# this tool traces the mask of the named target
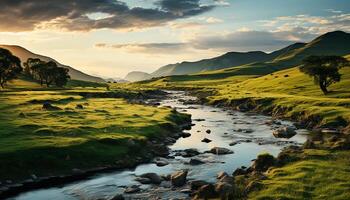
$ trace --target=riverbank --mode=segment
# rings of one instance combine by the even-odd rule
[[[85,178],[95,173],[135,166],[141,163],[148,162],[156,155],[168,153],[166,146],[170,144],[163,141],[168,137],[176,138],[181,137],[181,131],[190,125],[191,121],[190,116],[165,107],[161,108],[154,107],[155,103],[146,103],[149,98],[161,98],[165,95],[163,92],[151,91],[102,91],[83,89],[85,90],[72,90],[12,91],[2,92],[0,96],[1,107],[0,126],[4,129],[1,133],[1,147],[0,156],[1,162],[0,171],[1,193],[3,197],[23,191],[46,186],[52,186]],[[145,105],[140,105],[141,101]]]

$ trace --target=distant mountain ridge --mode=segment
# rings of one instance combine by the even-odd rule
[[[128,81],[133,82],[145,80],[153,78],[151,77],[153,76],[149,74],[144,72],[138,71],[135,71],[128,73],[124,79]]]
[[[10,51],[16,56],[20,58],[22,64],[27,61],[28,58],[38,58],[44,61],[49,62],[47,61],[52,61],[56,62],[59,67],[69,68],[69,74],[73,80],[79,80],[93,82],[105,82],[105,80],[101,78],[89,75],[73,68],[69,66],[64,65],[58,62],[52,58],[45,56],[36,54],[20,46],[14,45],[0,45],[0,48],[8,49]]]
[[[162,67],[147,76],[152,77],[157,77],[177,75],[183,75],[200,73],[204,72],[238,67],[244,65],[246,66],[236,72],[244,74],[247,70],[251,74],[253,74],[252,70],[258,70],[259,73],[276,71],[288,68],[300,64],[303,59],[311,55],[335,55],[342,56],[350,54],[350,34],[342,31],[335,31],[333,32],[329,32],[320,36],[308,43],[296,43],[271,53],[266,53],[261,51],[243,52],[230,52],[215,58],[201,60],[194,62],[183,62],[175,64],[170,64]],[[146,79],[138,79],[134,76],[134,81],[140,81]],[[261,69],[265,67],[265,71]],[[145,73],[141,76],[145,77]]]

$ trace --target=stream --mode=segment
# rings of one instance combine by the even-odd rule
[[[14,200],[82,200],[109,199],[118,194],[122,194],[127,199],[189,199],[189,195],[186,191],[187,186],[175,189],[171,187],[169,182],[164,181],[159,186],[153,185],[144,185],[134,180],[136,176],[150,172],[160,174],[170,174],[175,171],[189,169],[187,180],[204,180],[210,182],[215,182],[218,172],[224,171],[230,174],[237,168],[244,166],[250,167],[252,160],[256,158],[259,154],[267,152],[275,156],[285,147],[291,145],[300,145],[306,141],[307,135],[307,131],[301,129],[297,130],[297,134],[293,137],[289,139],[275,138],[272,133],[273,129],[283,126],[293,126],[292,122],[277,119],[278,123],[271,123],[272,119],[271,117],[253,113],[247,113],[210,106],[194,104],[186,104],[182,103],[196,98],[187,96],[185,92],[176,91],[178,92],[171,91],[168,97],[160,102],[161,106],[171,106],[179,111],[191,114],[194,125],[191,130],[185,131],[191,134],[190,137],[178,139],[173,145],[169,146],[171,150],[173,158],[167,158],[168,165],[160,167],[153,163],[145,164],[140,165],[133,169],[122,170],[110,173],[98,174],[87,179],[57,187],[34,190],[19,195],[9,199]],[[200,165],[189,165],[188,163],[191,158],[182,157],[178,152],[185,149],[194,148],[201,152],[209,150],[214,147],[223,147],[231,150],[235,153],[224,155],[218,155],[207,153],[202,153],[193,157],[206,162]],[[134,194],[123,194],[125,188],[132,185],[140,185],[142,191]],[[212,140],[209,144],[200,141],[205,138]],[[232,146],[231,142],[238,143]],[[210,129],[210,135],[206,132]]]

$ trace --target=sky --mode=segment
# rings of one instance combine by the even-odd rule
[[[164,65],[185,61],[193,61],[217,56],[230,51],[261,51],[270,52],[296,42],[307,42],[320,35],[330,31],[339,30],[350,32],[350,0],[194,0],[44,0],[0,0],[0,44],[21,45],[35,53],[51,57],[64,64],[90,74],[108,78],[123,77],[130,71],[139,71],[152,72]]]

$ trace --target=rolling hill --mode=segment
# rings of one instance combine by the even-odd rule
[[[195,62],[185,62],[163,66],[148,76],[151,77],[158,77],[180,75],[180,79],[192,79],[186,76],[189,75],[195,79],[219,78],[220,79],[236,75],[240,75],[259,76],[296,66],[306,57],[312,55],[336,55],[343,56],[350,53],[350,34],[342,31],[333,31],[320,36],[308,43],[296,43],[268,54],[260,51],[240,53],[241,52],[230,52],[218,57],[210,59],[206,59]],[[144,79],[135,79],[134,81],[146,80],[142,77]]]
[[[125,78],[124,79],[131,82],[140,81],[146,80],[152,78],[152,75],[149,74],[144,72],[138,71],[133,71],[129,73],[125,76]]]
[[[237,80],[241,81],[248,78],[257,77],[272,73],[278,71],[294,67],[300,64],[303,59],[311,55],[333,55],[344,56],[350,54],[350,34],[342,31],[336,31],[327,33],[319,37],[306,44],[302,43],[297,43],[270,54],[271,60],[266,62],[257,62],[239,66],[234,66],[222,69],[202,72],[196,74],[172,76],[161,78],[157,80],[151,80],[151,82],[159,84],[176,85],[187,86],[191,87],[191,85],[200,86],[208,86],[232,81],[233,80]]]
[[[59,67],[64,67],[69,69],[69,73],[71,77],[71,79],[92,82],[106,82],[103,79],[98,77],[92,76],[77,70],[69,66],[64,65],[49,57],[33,53],[26,49],[20,46],[12,45],[0,45],[0,48],[8,49],[10,51],[15,55],[20,58],[20,60],[23,62],[21,63],[26,62],[28,58],[38,58],[44,61],[53,61],[57,63]]]

